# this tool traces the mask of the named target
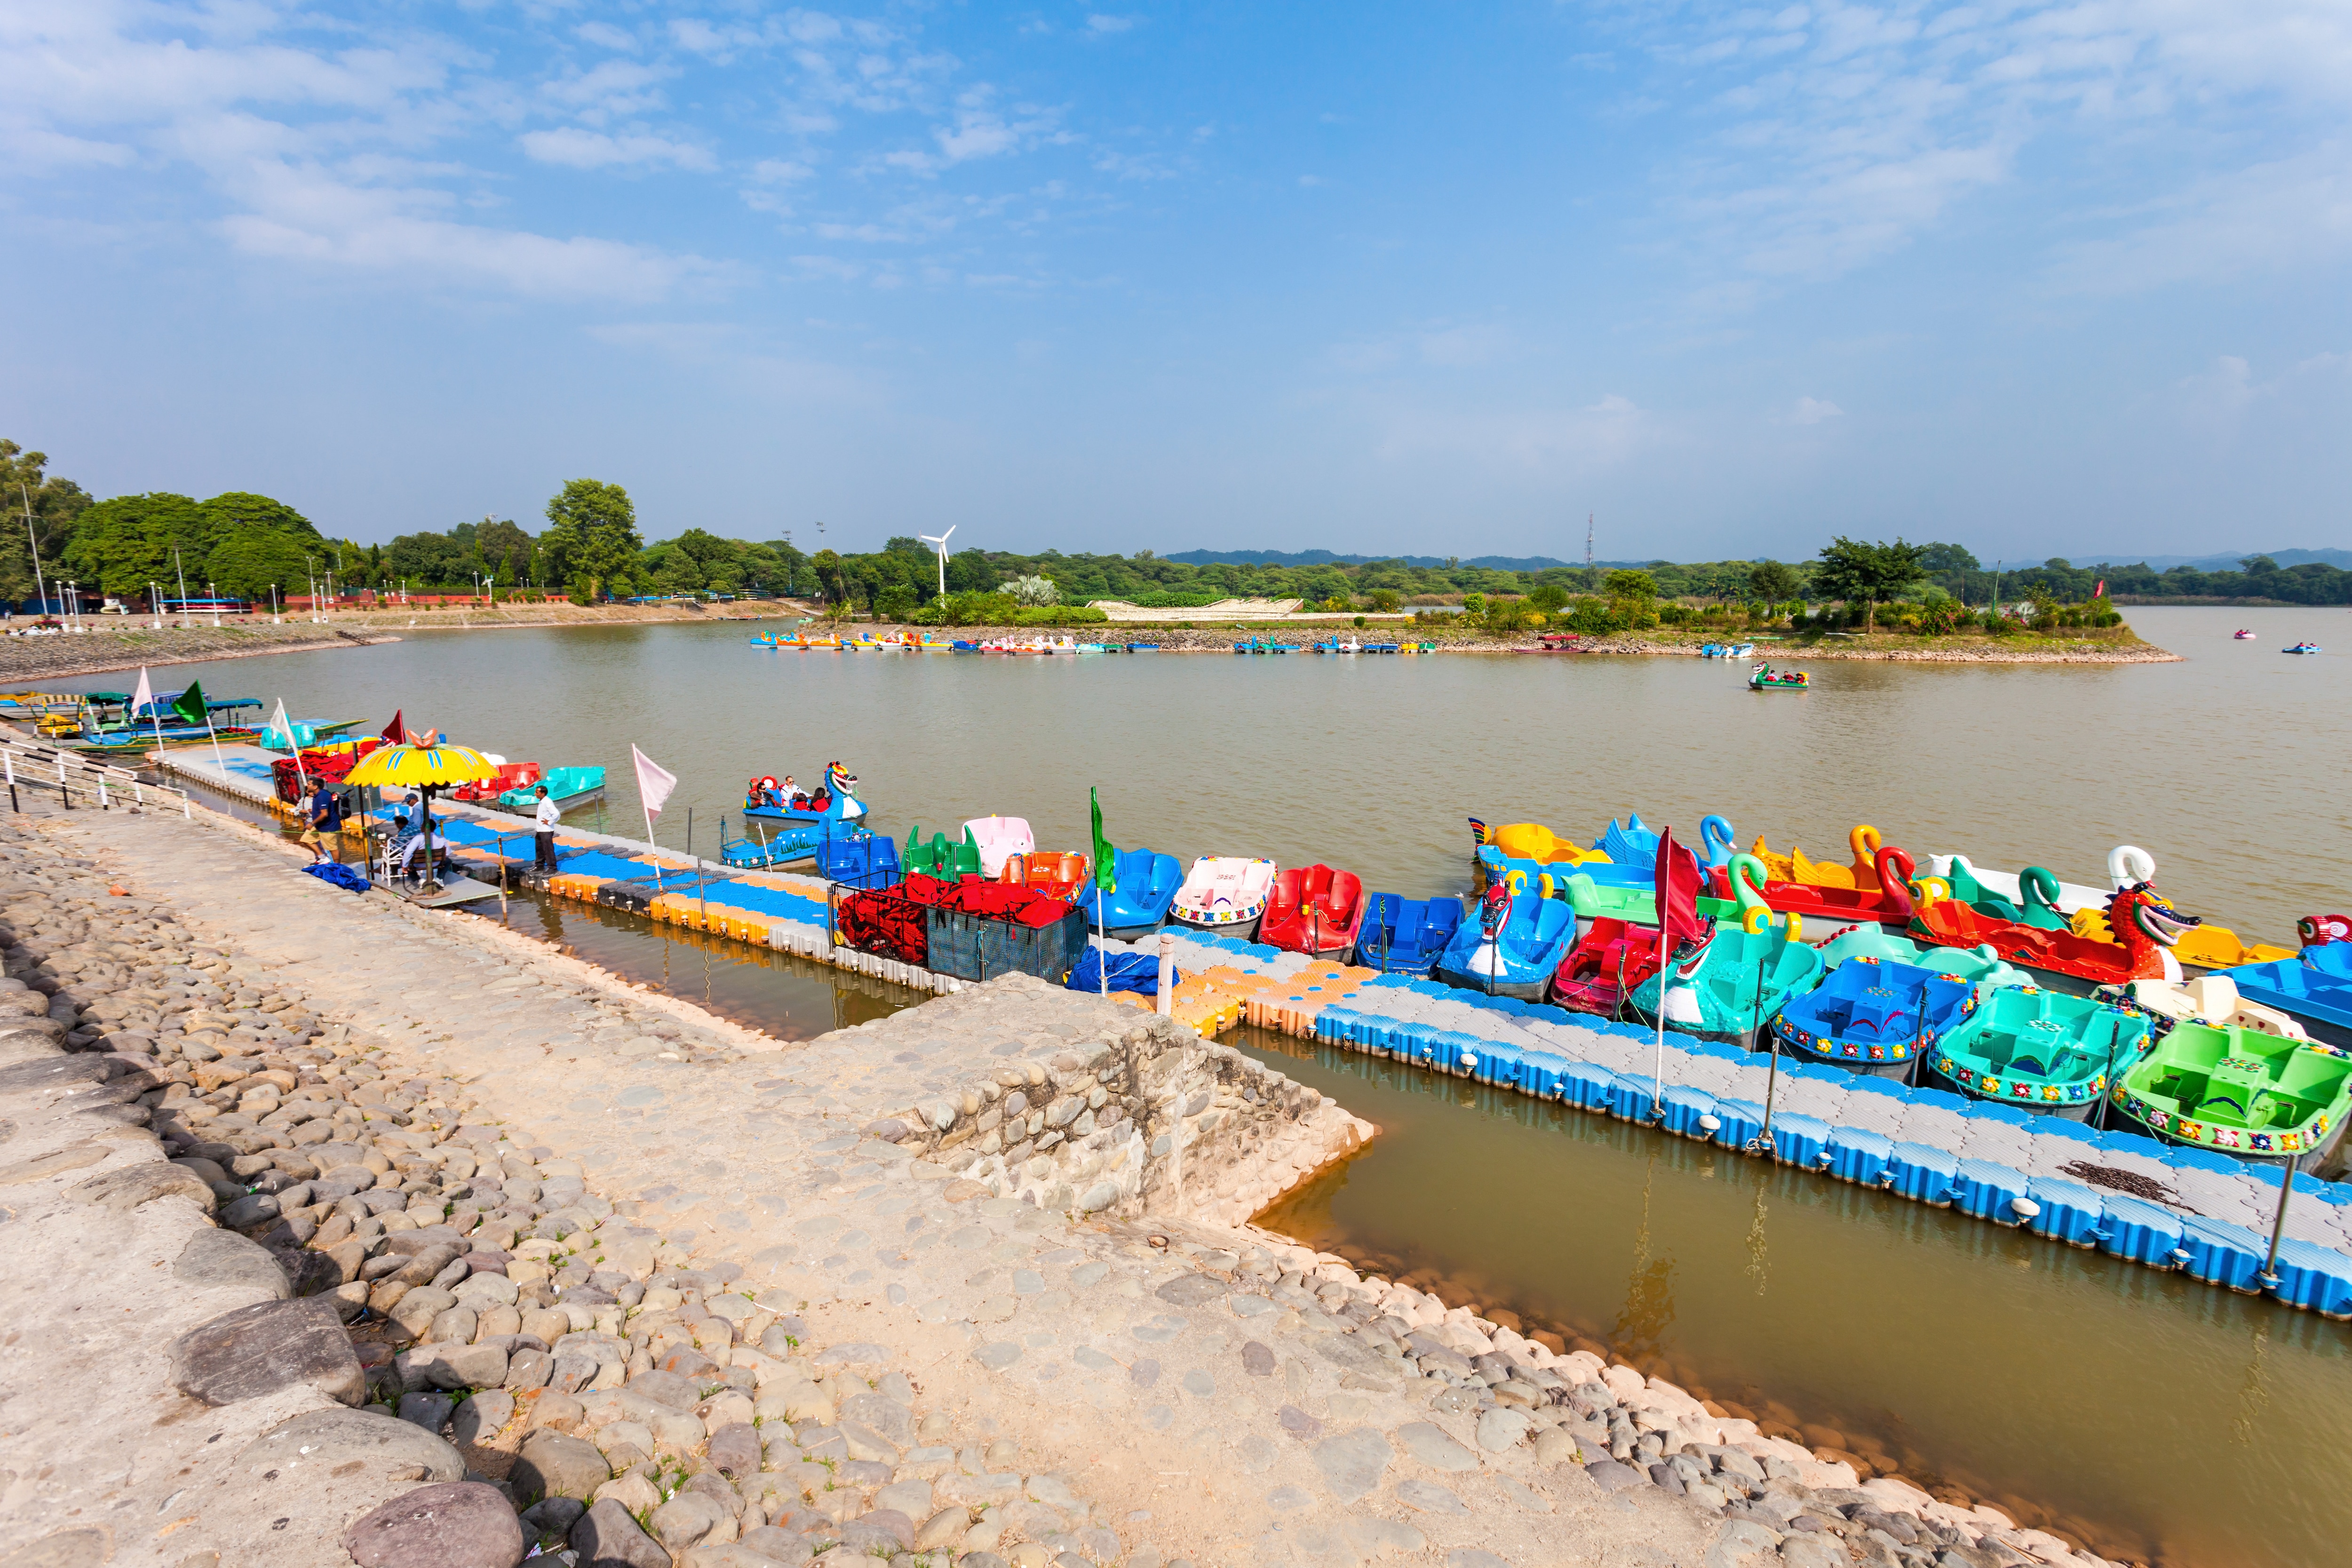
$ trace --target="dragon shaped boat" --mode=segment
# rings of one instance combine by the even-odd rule
[[[1366,913],[1359,931],[1354,962],[1357,965],[1391,973],[1426,975],[1458,930],[1462,920],[1462,900],[1452,896],[1415,901],[1396,894],[1375,892],[1366,901]]]
[[[1877,1077],[1905,1079],[1910,1076],[1916,1058],[1954,1032],[1978,1009],[1980,1001],[1975,984],[1922,967],[1859,955],[1832,968],[1815,988],[1790,997],[1770,1023],[1774,1034],[1793,1056]]]
[[[1436,978],[1456,986],[1523,1000],[1541,1000],[1576,934],[1576,918],[1568,905],[1558,899],[1515,897],[1505,883],[1490,883],[1473,919],[1463,921],[1432,968]]]
[[[2032,985],[1996,989],[1941,1040],[1934,1043],[1926,1058],[1930,1080],[1973,1099],[2007,1104],[2026,1111],[2084,1121],[2114,1078],[2138,1061],[2152,1037],[2148,1020],[2140,1015],[2093,1000]]]
[[[1357,875],[1319,864],[1285,868],[1275,876],[1257,938],[1270,946],[1311,955],[1345,954],[1355,946],[1365,912],[1362,885]]]
[[[2182,1022],[2113,1084],[2111,1107],[2161,1142],[2201,1147],[2242,1160],[2294,1160],[2301,1170],[2317,1169],[2341,1141],[2352,1097],[2352,1051],[2323,1042],[2284,1039],[2240,1028]]]
[[[2123,984],[2142,977],[2179,983],[2184,977],[2171,946],[2199,923],[2196,917],[2181,915],[2147,883],[2136,883],[2111,895],[2106,911],[2109,925],[2122,939],[2112,942],[2096,942],[2064,931],[2046,930],[1988,917],[1953,899],[1940,899],[1918,905],[1911,920],[1911,932],[1926,941],[1943,945],[1972,948],[1988,945],[2002,958],[2027,969],[2102,984]]]

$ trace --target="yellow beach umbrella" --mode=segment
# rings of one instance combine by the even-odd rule
[[[361,760],[347,777],[348,784],[420,789],[497,779],[499,769],[482,754],[468,748],[445,744],[426,746],[403,744],[377,749]],[[425,837],[428,881],[431,875],[433,842],[429,792],[422,796],[420,830]]]

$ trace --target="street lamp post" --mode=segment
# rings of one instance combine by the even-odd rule
[[[183,628],[187,629],[191,624],[184,572],[179,547],[175,545],[173,551],[176,578],[178,582],[183,616]]]

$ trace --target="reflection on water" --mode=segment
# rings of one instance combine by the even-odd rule
[[[2112,1557],[2213,1568],[2334,1561],[2352,1519],[2336,1459],[2352,1441],[2352,1373],[2342,1324],[1594,1114],[1275,1034],[1246,1030],[1242,1047],[1381,1126],[1366,1152],[1284,1198],[1260,1222],[1507,1324],[1627,1362],[1783,1436],[1956,1500],[1985,1500]]]

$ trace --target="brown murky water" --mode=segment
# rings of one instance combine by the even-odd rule
[[[1866,820],[1901,846],[2094,883],[2117,842],[2148,848],[2172,900],[2253,938],[2292,944],[2296,915],[2348,908],[2345,791],[2352,658],[2278,654],[2302,637],[2352,650],[2346,611],[2149,609],[2132,617],[2149,639],[2190,656],[2186,664],[2068,668],[1817,663],[1809,693],[1755,695],[1721,662],[1648,658],[1092,657],[1068,659],[769,652],[746,647],[741,628],[677,626],[419,636],[399,646],[173,668],[159,677],[378,725],[394,710],[510,758],[608,766],[616,827],[638,813],[626,763],[633,741],[682,778],[659,837],[709,851],[746,777],[848,761],[882,830],[934,829],[992,812],[1028,816],[1044,846],[1082,845],[1092,784],[1114,840],[1178,854],[1243,853],[1344,865],[1374,887],[1421,896],[1466,887],[1466,818],[1541,821],[1584,838],[1627,808],[1683,828],[1717,811],[1740,834],[1841,859],[1847,829]],[[2174,1563],[2287,1565],[2335,1561],[2352,1529],[2339,1458],[2352,1447],[2352,1379],[2344,1326],[1608,1121],[1269,1037],[1248,1043],[1385,1129],[1370,1151],[1285,1205],[1281,1225],[1324,1246],[1562,1329],[1917,1482],[1957,1486],[2118,1554]],[[509,914],[612,969],[793,1038],[919,999],[619,913],[518,900]]]

